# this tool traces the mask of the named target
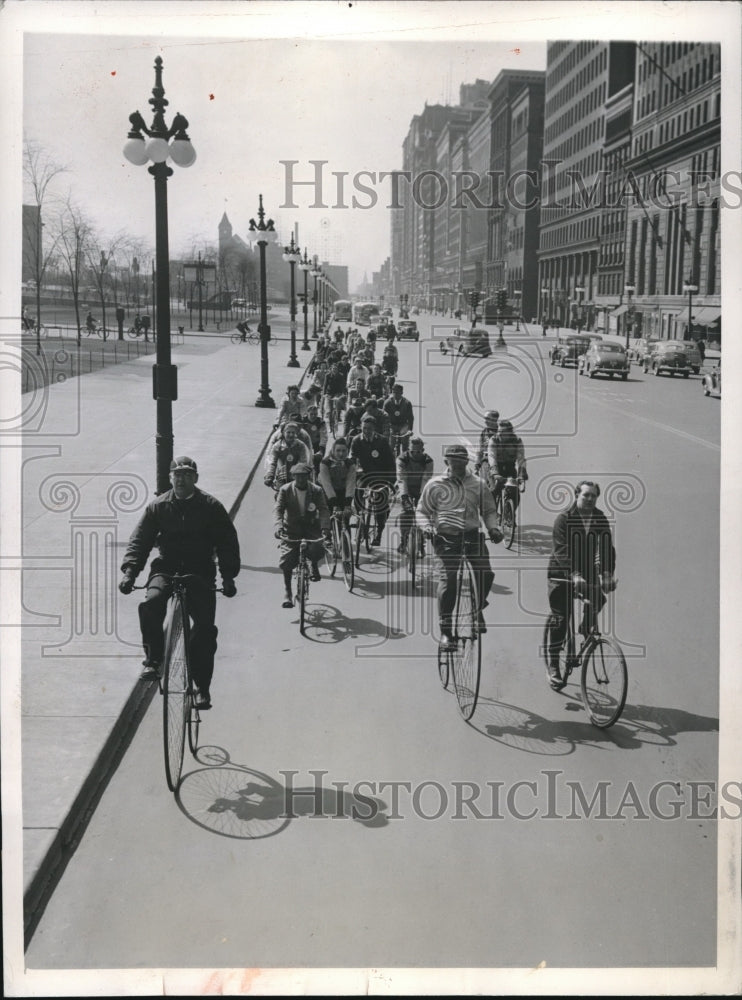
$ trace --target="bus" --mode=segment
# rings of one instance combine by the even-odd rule
[[[371,325],[379,318],[380,310],[379,306],[375,303],[370,302],[354,303],[353,310],[353,322],[357,325]]]
[[[348,300],[336,299],[333,306],[334,318],[336,322],[352,322],[352,303]]]

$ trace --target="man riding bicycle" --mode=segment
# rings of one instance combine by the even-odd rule
[[[524,450],[521,438],[514,433],[512,422],[504,420],[499,423],[498,432],[490,438],[487,451],[487,457],[489,469],[489,485],[496,503],[508,478],[517,479],[519,484],[528,480]],[[513,497],[515,510],[518,508],[519,494],[515,493]]]
[[[378,495],[373,501],[377,517],[377,532],[370,541],[370,546],[379,546],[385,525],[388,518],[390,494],[393,489],[395,473],[395,460],[387,439],[376,432],[376,426],[374,418],[368,414],[363,414],[361,434],[354,438],[350,448],[350,457],[358,465],[356,504],[359,511],[363,509],[364,499],[361,491],[366,488],[378,490]]]
[[[331,540],[329,513],[323,488],[309,481],[312,470],[309,464],[300,461],[293,468],[293,481],[283,485],[276,495],[274,514],[275,537],[282,541],[279,565],[283,575],[285,591],[282,607],[287,608],[293,607],[291,580],[293,571],[299,562],[299,544],[301,539],[314,539],[308,546],[307,556],[311,565],[310,579],[315,582],[321,579],[318,564],[324,553],[324,542]]]
[[[482,468],[483,464],[487,462],[487,453],[490,438],[497,433],[499,418],[499,412],[496,410],[488,410],[485,415],[485,424],[479,435],[478,444],[474,467],[474,473],[479,474]],[[485,473],[483,478],[485,478],[489,470],[485,468]]]
[[[414,436],[410,441],[409,451],[402,452],[397,459],[397,481],[402,507],[399,520],[401,531],[401,541],[397,552],[405,553],[409,535],[414,521],[414,512],[425,484],[433,476],[434,464],[433,459],[425,452],[423,439]]]
[[[366,385],[369,394],[374,396],[379,400],[385,396],[386,384],[386,379],[379,363],[375,363],[372,368],[371,372]]]
[[[222,580],[223,593],[227,598],[236,595],[234,580],[240,570],[240,554],[237,533],[222,503],[196,487],[198,475],[196,462],[188,456],[174,458],[170,466],[171,489],[151,501],[131,536],[121,567],[124,576],[119,584],[120,593],[130,594],[137,576],[145,566],[153,547],[158,547],[159,556],[153,560],[143,602],[138,607],[145,658],[142,679],[155,679],[159,674],[164,654],[163,626],[168,600],[172,591],[171,574],[196,574],[186,582],[188,613],[193,622],[189,651],[194,683],[197,687],[196,704],[199,709],[211,708],[210,691],[218,631],[215,625],[216,597],[214,586],[217,561]]]
[[[553,528],[553,547],[547,571],[550,612],[548,623],[548,662],[547,675],[552,688],[559,689],[562,683],[559,667],[559,655],[565,643],[568,625],[571,616],[573,594],[587,598],[590,602],[584,613],[581,631],[585,636],[592,624],[592,619],[605,605],[605,593],[613,591],[617,585],[614,576],[616,553],[613,545],[610,525],[603,511],[595,506],[600,493],[599,484],[584,479],[574,489],[575,500],[569,508],[557,515]]]
[[[382,358],[382,369],[385,375],[396,376],[398,369],[398,352],[396,346],[390,341],[386,345]]]
[[[290,480],[293,466],[299,463],[305,463],[311,466],[312,460],[311,445],[306,444],[299,436],[300,426],[296,423],[290,421],[284,425],[279,437],[268,449],[265,466],[264,482],[266,486],[278,488]]]
[[[445,448],[444,457],[447,468],[446,474],[431,478],[423,489],[416,511],[417,524],[426,535],[431,538],[438,562],[438,605],[441,640],[443,647],[456,645],[452,632],[457,573],[462,554],[466,552],[477,580],[479,605],[477,609],[480,632],[486,631],[482,612],[494,579],[484,536],[480,530],[480,521],[483,521],[491,541],[498,544],[504,538],[498,527],[493,499],[485,483],[467,471],[468,453],[464,445],[452,445]]]
[[[383,409],[389,421],[390,429],[390,444],[394,445],[393,436],[404,435],[412,431],[414,424],[414,411],[411,403],[403,394],[403,386],[399,383],[395,383],[392,390],[392,395],[386,399],[383,405]],[[402,438],[402,450],[408,450],[407,438]]]

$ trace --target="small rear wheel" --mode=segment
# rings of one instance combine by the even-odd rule
[[[349,592],[352,591],[354,583],[354,565],[351,536],[350,532],[347,528],[342,531],[341,538],[341,557],[343,574],[346,587]]]
[[[233,344],[237,344],[241,342],[242,338],[241,334],[237,333],[233,333],[230,339]]]

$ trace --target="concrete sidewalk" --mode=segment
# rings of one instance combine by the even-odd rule
[[[23,609],[21,689],[24,922],[29,937],[107,779],[158,686],[140,680],[142,653],[137,615],[138,593],[126,598],[117,591],[120,561],[131,531],[154,492],[156,407],[151,392],[153,355],[23,395],[24,430],[22,481],[22,600]],[[173,403],[174,454],[188,454],[199,462],[199,486],[235,512],[256,470],[261,482],[262,454],[278,411],[254,407],[260,384],[260,347],[206,334],[188,337],[171,351],[178,370],[178,400]],[[299,382],[314,352],[296,350],[301,368],[288,368],[289,344],[284,338],[269,348],[269,384],[278,407],[288,385]],[[270,314],[280,338],[287,337],[278,315]],[[251,539],[240,538],[244,561]]]

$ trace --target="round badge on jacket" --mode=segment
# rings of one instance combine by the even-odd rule
[[[314,511],[317,509],[315,504],[313,503],[309,503],[307,509],[310,511]]]
[[[379,453],[378,450],[373,450],[371,453],[372,457],[377,458],[379,457]]]
[[[399,411],[398,409],[394,411],[396,417],[399,417],[400,413],[400,409]]]
[[[290,463],[294,461],[294,458],[293,454],[287,454],[286,459],[286,461]]]

